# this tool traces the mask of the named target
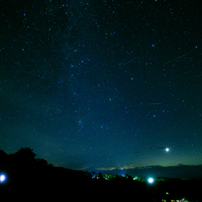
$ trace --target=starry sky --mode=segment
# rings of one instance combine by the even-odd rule
[[[99,0],[43,0],[39,1],[11,0],[2,0],[0,11],[1,20],[0,43],[0,148],[7,153],[14,153],[22,147],[31,147],[39,158],[43,158],[54,165],[72,169],[91,170],[121,170],[152,166],[169,167],[181,165],[195,166],[202,164],[202,50],[202,17],[198,0],[179,0],[174,1],[164,0]]]

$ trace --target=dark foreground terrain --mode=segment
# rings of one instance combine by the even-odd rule
[[[163,199],[167,201],[187,199],[187,201],[202,202],[201,186],[202,180],[190,180],[174,179],[156,180],[154,184],[150,185],[146,182],[134,180],[130,177],[121,177],[117,175],[111,179],[105,179],[101,173],[95,177],[90,173],[72,170],[54,166],[47,163],[47,161],[42,159],[36,159],[34,154],[30,148],[24,148],[12,155],[8,155],[2,151],[0,151],[0,172],[5,174],[7,180],[0,182],[0,194],[2,199],[7,199],[8,201],[11,199],[23,201],[29,201],[33,200],[42,201],[47,201],[51,200],[60,201],[82,201],[86,200],[91,201],[96,201],[100,200],[105,201],[114,201],[118,200],[129,201],[154,201],[159,202]]]

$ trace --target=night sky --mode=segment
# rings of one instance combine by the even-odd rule
[[[200,1],[194,0],[123,0],[68,0],[35,0],[31,1],[15,0],[2,0],[0,8],[0,111],[0,148],[8,154],[17,152],[21,147],[31,147],[36,154],[38,158],[43,158],[54,165],[72,169],[91,170],[114,170],[121,171],[129,169],[152,166],[167,167],[187,165],[193,166],[202,164],[202,39],[202,17],[200,7]]]

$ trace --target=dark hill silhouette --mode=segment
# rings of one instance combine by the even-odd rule
[[[78,201],[82,200],[95,201],[99,200],[108,201],[114,201],[119,200],[128,201],[132,199],[135,201],[162,201],[163,198],[168,200],[185,198],[194,201],[202,201],[200,194],[201,181],[193,180],[186,181],[179,179],[162,180],[156,181],[153,185],[149,185],[145,182],[138,181],[134,181],[131,176],[127,175],[124,177],[116,175],[109,180],[106,180],[100,172],[96,177],[88,172],[78,171],[60,167],[55,167],[44,159],[36,158],[36,155],[31,148],[26,147],[19,149],[16,153],[7,155],[4,151],[0,150],[0,171],[6,174],[7,179],[5,183],[0,183],[0,193],[2,197],[4,195],[8,198],[22,199],[22,201],[29,201],[34,199],[47,201],[51,199],[52,201],[56,196],[56,201],[64,200],[71,201]],[[169,192],[169,196],[165,194]]]
[[[7,154],[2,150],[0,150],[0,158],[5,158],[9,155]]]

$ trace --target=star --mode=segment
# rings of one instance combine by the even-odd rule
[[[165,151],[168,152],[171,150],[167,147],[166,149],[165,147]]]

